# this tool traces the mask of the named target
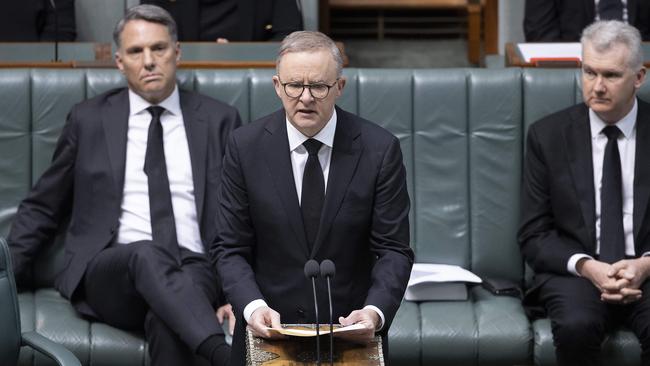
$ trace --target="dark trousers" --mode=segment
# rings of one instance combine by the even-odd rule
[[[218,297],[218,280],[207,256],[180,248],[181,266],[177,264],[176,260],[156,245],[149,241],[141,241],[125,245],[115,244],[101,251],[89,264],[85,274],[83,298],[100,320],[115,327],[127,330],[144,330],[153,366],[207,364],[195,354],[199,345],[211,335],[224,335],[215,315],[215,307]]]
[[[600,300],[600,292],[589,280],[580,277],[564,276],[554,276],[544,283],[539,290],[540,299],[545,306],[551,322],[558,365],[569,365],[573,366],[586,365],[602,365],[601,346],[607,332],[622,325],[632,330],[638,338],[642,347],[642,365],[650,365],[650,285],[647,280],[642,286],[643,296],[639,301],[626,305],[608,304]]]

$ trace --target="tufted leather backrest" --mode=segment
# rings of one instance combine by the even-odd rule
[[[403,151],[412,206],[411,215],[412,243],[417,261],[458,264],[481,275],[521,280],[525,273],[516,239],[519,216],[519,194],[526,130],[531,123],[548,114],[581,101],[579,70],[499,69],[434,69],[430,70],[344,69],[347,84],[338,106],[382,125],[398,137]],[[35,69],[31,70],[0,70],[0,106],[4,112],[0,116],[0,167],[0,236],[6,236],[17,205],[49,163],[55,144],[68,112],[74,104],[113,88],[126,85],[118,70],[59,70]],[[236,106],[245,124],[281,107],[271,81],[273,69],[250,69],[246,70],[179,70],[178,77],[180,87],[209,95]],[[35,267],[35,277],[40,286],[51,286],[56,275],[61,269],[62,253],[59,242],[43,253]],[[639,93],[642,98],[650,98],[650,85],[645,85]]]
[[[21,343],[21,332],[16,291],[16,289],[11,268],[9,251],[6,242],[0,237],[0,324],[2,324],[2,332],[0,332],[0,359],[3,365],[15,365],[17,360]]]

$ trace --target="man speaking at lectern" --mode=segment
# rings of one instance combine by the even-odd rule
[[[233,346],[232,359],[235,364],[243,364],[245,323],[256,336],[271,338],[266,326],[280,327],[280,323],[314,323],[315,317],[311,282],[303,276],[303,268],[308,259],[330,259],[336,264],[337,273],[332,283],[333,316],[343,325],[362,323],[366,329],[353,340],[365,342],[372,340],[376,331],[385,334],[399,306],[409,277],[414,255],[409,246],[409,204],[404,166],[398,139],[377,125],[336,107],[334,102],[342,93],[346,80],[342,75],[342,57],[335,43],[321,32],[293,32],[285,38],[280,49],[273,83],[283,108],[234,132],[226,148],[218,218],[219,234],[211,247],[211,255],[224,285],[224,290],[238,317]],[[318,280],[320,323],[327,323],[329,316],[325,282]]]

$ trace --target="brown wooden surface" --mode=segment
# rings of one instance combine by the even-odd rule
[[[481,52],[481,4],[467,4],[468,21],[467,56],[470,63],[477,64],[480,62]]]
[[[483,9],[484,37],[484,48],[485,54],[498,54],[499,50],[498,39],[499,36],[498,31],[498,0],[486,0]]]
[[[60,68],[64,69],[73,68],[74,62],[53,62],[55,61],[49,62],[4,62],[0,61],[0,68]]]
[[[256,337],[247,331],[247,353],[248,365],[257,366],[267,366],[316,365],[316,337],[289,337],[285,340],[268,340]],[[381,339],[378,335],[369,345],[361,345],[348,342],[335,338],[334,343],[334,365],[345,366],[384,366]],[[329,364],[329,336],[320,336],[322,365]]]

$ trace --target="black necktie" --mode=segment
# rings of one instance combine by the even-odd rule
[[[148,131],[148,136],[144,167],[144,171],[147,175],[148,181],[149,202],[153,242],[162,247],[175,257],[177,258],[179,254],[169,181],[167,173],[164,150],[163,139],[163,131],[160,118],[165,109],[159,106],[152,106],[147,109],[152,117]]]
[[[601,20],[623,20],[623,5],[621,0],[599,0],[598,7],[598,13]]]
[[[301,204],[302,215],[308,243],[310,251],[313,247],[318,230],[324,200],[325,190],[323,172],[318,157],[318,152],[322,143],[314,139],[309,139],[303,143],[309,155],[306,163],[302,181]]]
[[[620,158],[618,148],[617,139],[621,132],[616,126],[607,126],[602,131],[608,138],[604,154],[601,187],[601,205],[600,228],[600,259],[605,262],[609,263],[613,263],[624,258],[625,254],[625,240],[624,236],[622,208],[623,204],[622,193],[622,178]]]

